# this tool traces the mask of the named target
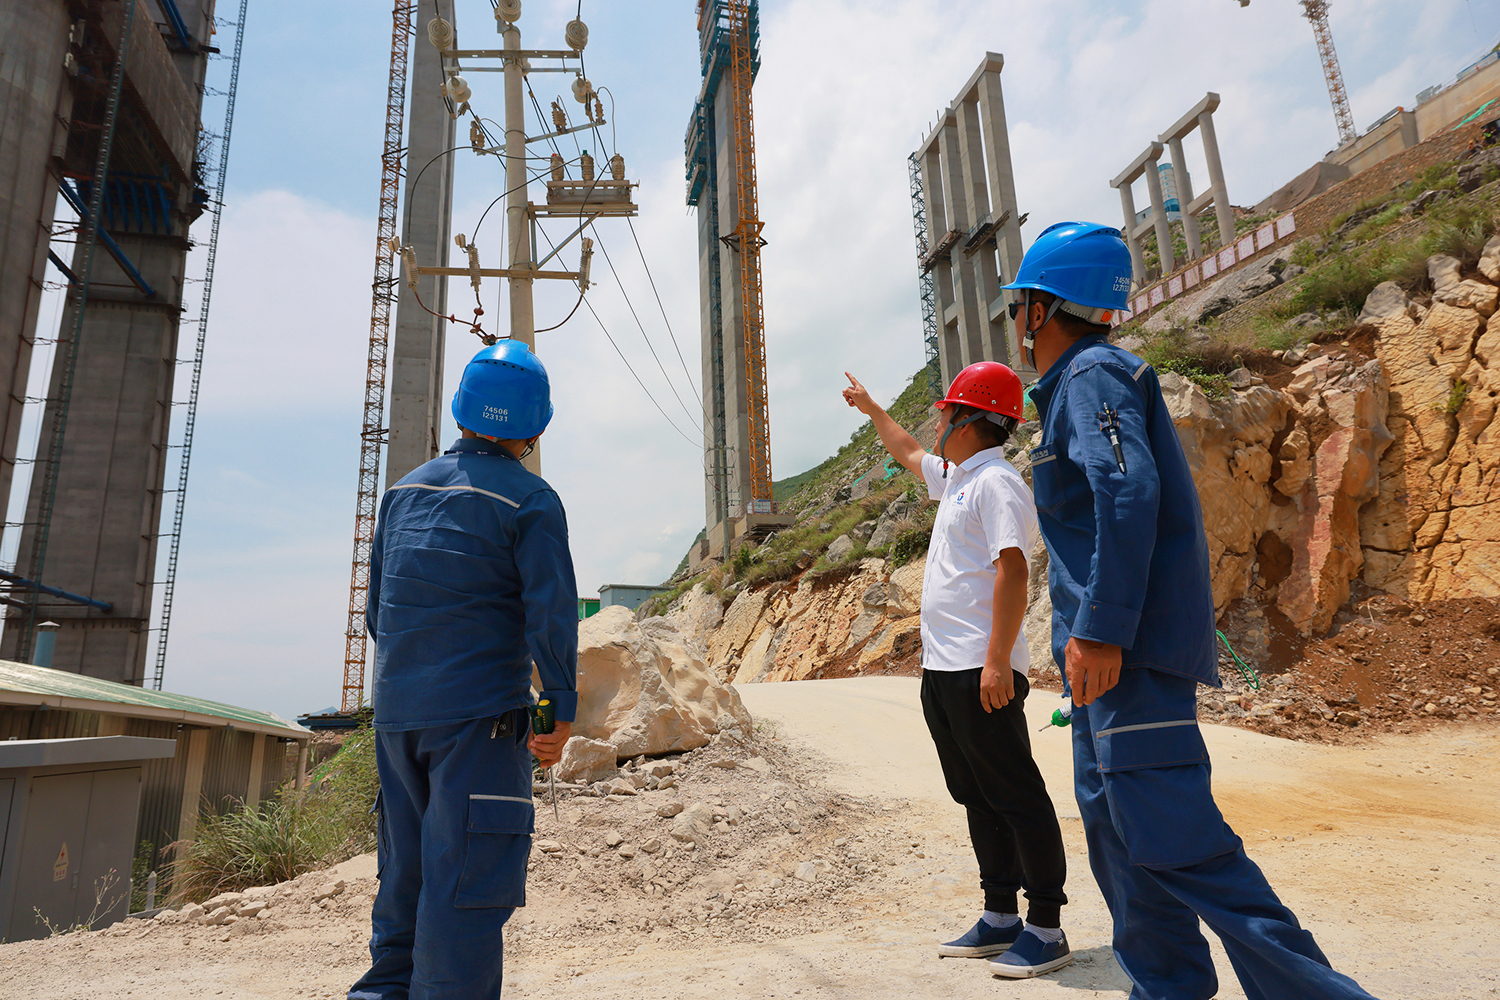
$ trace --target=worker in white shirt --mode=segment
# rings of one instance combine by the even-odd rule
[[[1032,753],[1024,709],[1030,654],[1021,628],[1027,605],[1028,560],[1039,530],[1032,495],[1024,480],[1004,458],[1003,446],[1022,418],[1022,388],[1018,376],[1003,364],[981,361],[962,370],[941,402],[937,455],[928,453],[873,400],[852,374],[843,395],[848,404],[870,417],[885,447],[903,465],[925,481],[931,498],[941,500],[929,547],[922,594],[921,633],[923,648],[922,707],[951,796],[965,808],[984,898],[984,913],[968,932],[937,947],[940,956],[993,957],[987,967],[996,977],[1029,978],[1061,968],[1073,960],[1059,922],[1067,864],[1056,812]],[[1029,905],[1025,922],[1019,917],[1018,890],[1024,890]]]

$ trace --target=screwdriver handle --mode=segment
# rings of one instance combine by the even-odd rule
[[[540,735],[551,734],[555,727],[555,708],[549,699],[543,699],[529,708],[533,733]]]

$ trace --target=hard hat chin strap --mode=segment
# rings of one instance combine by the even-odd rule
[[[1042,322],[1034,331],[1031,326],[1030,315],[1031,296],[1028,288],[1024,297],[1024,311],[1026,318],[1022,343],[1024,355],[1026,362],[1033,370],[1037,370],[1034,352],[1035,333],[1045,328],[1064,304],[1064,300],[1059,297],[1055,297]]]
[[[985,417],[984,411],[979,411],[955,423],[950,422],[938,444],[938,454],[943,457],[944,466],[941,478],[946,479],[947,472],[949,463],[945,453],[946,443],[949,437],[955,430]]]

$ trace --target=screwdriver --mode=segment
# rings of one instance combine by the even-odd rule
[[[1071,716],[1073,707],[1071,699],[1065,698],[1063,706],[1054,710],[1049,722],[1036,731],[1040,732],[1053,727],[1068,727],[1071,723]]]
[[[530,707],[531,724],[533,732],[539,735],[544,735],[552,733],[555,727],[555,710],[549,699],[542,699],[536,704]],[[555,772],[550,766],[547,770],[552,803],[554,811],[554,818],[558,820],[558,811],[555,786]]]

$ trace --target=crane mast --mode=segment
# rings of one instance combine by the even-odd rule
[[[729,23],[730,55],[730,100],[736,157],[736,201],[740,217],[729,239],[739,253],[750,468],[750,511],[769,512],[773,501],[762,289],[761,256],[763,222],[759,221],[751,91],[755,52],[754,27],[752,23],[751,0],[724,0],[723,7]]]
[[[1325,79],[1333,107],[1340,138],[1340,146],[1345,145],[1357,138],[1349,103],[1328,23],[1329,0],[1300,0],[1305,16],[1311,23]]]
[[[349,608],[346,629],[346,650],[341,702],[344,713],[362,708],[367,645],[365,618],[371,570],[371,554],[378,496],[391,309],[394,298],[393,260],[387,245],[396,235],[397,199],[402,173],[402,141],[407,69],[413,9],[405,0],[395,0],[382,164],[381,185],[367,365]]]

